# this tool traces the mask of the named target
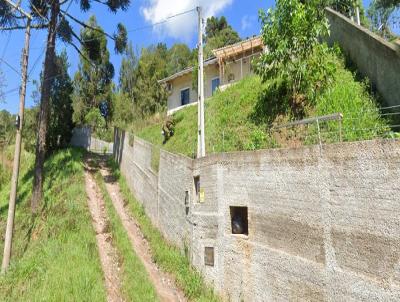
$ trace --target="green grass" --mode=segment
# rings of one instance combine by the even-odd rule
[[[68,149],[59,152],[50,157],[45,163],[46,178],[44,186],[44,198],[40,214],[35,217],[31,216],[29,200],[32,187],[32,172],[33,155],[24,152],[21,164],[21,173],[19,189],[19,195],[16,214],[12,261],[10,268],[6,275],[0,277],[0,301],[105,301],[106,297],[103,282],[103,276],[98,255],[94,231],[92,227],[90,215],[87,206],[82,159],[83,151],[72,149]],[[8,192],[8,185],[0,193],[0,232],[4,235],[7,212]],[[0,240],[0,249],[2,253],[4,242]]]
[[[126,301],[157,301],[158,299],[153,286],[149,279],[146,271],[142,263],[133,250],[128,236],[113,206],[112,202],[105,185],[104,180],[99,171],[97,172],[95,177],[96,181],[100,188],[106,205],[106,208],[110,223],[110,230],[112,234],[113,244],[117,250],[121,267],[122,287],[122,292]]]
[[[219,300],[210,288],[206,286],[202,277],[199,272],[192,268],[187,257],[176,247],[168,243],[163,237],[159,230],[153,225],[142,207],[132,194],[127,184],[125,179],[120,173],[116,164],[110,161],[109,164],[113,170],[113,174],[119,181],[121,192],[128,205],[127,207],[130,211],[131,215],[136,219],[142,232],[149,243],[153,259],[163,270],[171,274],[175,277],[177,284],[184,292],[187,297],[192,301],[205,301],[210,302]]]
[[[223,92],[219,92],[205,102],[206,107],[205,124],[207,153],[261,149],[265,148],[290,146],[291,141],[295,140],[291,129],[284,131],[278,137],[276,133],[271,134],[270,129],[271,125],[283,124],[294,118],[282,100],[280,92],[272,87],[273,81],[262,83],[258,76],[249,76]],[[332,82],[316,99],[316,103],[306,107],[306,117],[330,114],[341,112],[344,116],[342,130],[344,141],[364,140],[384,136],[388,131],[388,122],[379,117],[379,107],[375,98],[369,94],[369,88],[366,83],[357,81],[354,74],[345,68],[343,60],[336,57],[336,69]],[[144,139],[169,151],[193,157],[196,152],[197,140],[197,106],[192,106],[179,111],[174,114],[175,126],[175,134],[165,145],[161,144],[163,139],[160,134],[161,122],[136,130],[135,134]],[[339,142],[339,125],[336,121],[320,125],[324,142]],[[317,144],[317,131],[315,125],[311,125],[307,131],[304,127],[294,130],[300,132],[304,144]]]

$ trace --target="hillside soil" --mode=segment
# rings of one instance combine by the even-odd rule
[[[160,269],[152,259],[152,256],[148,241],[146,239],[140,229],[138,223],[129,213],[125,207],[126,205],[120,191],[119,185],[112,175],[110,170],[106,166],[105,160],[101,159],[98,166],[106,185],[106,188],[111,199],[116,212],[119,217],[132,245],[134,251],[143,264],[148,274],[149,278],[153,284],[160,301],[187,301],[184,294],[176,285],[172,277]],[[93,155],[87,161],[88,167],[99,159]],[[88,186],[95,184],[92,178],[92,181],[87,181]],[[101,204],[101,199],[100,197],[97,204]],[[90,180],[90,174],[87,174]]]
[[[90,168],[86,167],[85,172],[85,184],[89,209],[92,217],[92,223],[96,233],[96,238],[98,250],[105,281],[105,286],[107,293],[107,301],[114,302],[123,301],[120,290],[121,286],[121,282],[119,274],[120,269],[119,267],[117,254],[112,244],[112,235],[109,231],[109,224],[106,212],[105,211],[105,204],[98,187],[90,172]]]

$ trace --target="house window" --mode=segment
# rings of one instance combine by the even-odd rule
[[[220,81],[219,77],[217,78],[212,79],[211,83],[212,89],[212,95],[214,95],[214,93],[220,85]]]
[[[187,89],[182,89],[181,92],[181,105],[185,105],[190,103],[190,88],[185,88]]]

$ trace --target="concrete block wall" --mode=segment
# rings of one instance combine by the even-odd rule
[[[399,89],[400,85],[400,47],[393,43],[386,41],[377,35],[365,28],[356,24],[349,19],[332,9],[327,8],[326,11],[330,26],[330,36],[328,40],[330,44],[338,43],[341,48],[348,58],[356,65],[358,70],[363,76],[368,77],[373,87],[375,87],[384,100],[386,106],[400,105]]]
[[[196,160],[162,151],[156,188],[145,183],[145,173],[136,173],[134,167],[141,157],[140,165],[147,165],[151,149],[141,142],[135,143],[133,149],[129,145],[122,152],[121,169],[136,196],[141,200],[153,221],[170,241],[181,247],[188,244],[192,263],[226,301],[400,301],[400,295],[400,168],[400,142],[395,139],[307,147],[295,149],[283,149],[217,154]],[[248,210],[248,235],[234,235],[231,231],[230,206],[245,206]],[[201,190],[204,194],[204,201],[196,197],[193,179],[199,175]],[[214,265],[205,265],[205,248],[214,248]],[[155,190],[158,202],[157,219],[152,209],[145,204],[153,202],[154,193],[146,190]],[[189,211],[185,205],[186,190],[189,196]],[[125,156],[134,160],[124,160]]]
[[[96,138],[92,136],[91,129],[88,127],[84,127],[80,128],[74,128],[72,134],[70,145],[76,147],[80,147],[92,152],[101,153],[105,153],[109,154],[113,153],[113,143],[106,142],[102,140]]]

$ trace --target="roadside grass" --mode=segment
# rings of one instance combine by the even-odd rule
[[[127,203],[127,207],[131,215],[136,219],[143,234],[148,241],[152,254],[153,259],[161,269],[175,277],[178,286],[182,289],[186,296],[191,301],[202,301],[206,302],[219,301],[219,299],[213,292],[213,290],[206,285],[200,273],[195,270],[191,265],[187,257],[176,247],[168,243],[157,228],[151,222],[151,221],[145,213],[143,206],[138,202],[131,192],[124,177],[120,173],[118,166],[111,158],[107,164],[112,168],[113,176],[118,180],[122,195]]]
[[[316,144],[318,140],[317,128],[315,124],[308,127],[289,129],[278,133],[270,131],[273,125],[284,124],[294,119],[283,99],[279,89],[274,88],[273,80],[262,83],[258,76],[249,76],[222,92],[218,92],[205,102],[205,119],[206,147],[207,153],[212,153],[261,149],[277,147],[287,147],[300,136],[303,144]],[[355,74],[345,68],[344,59],[339,57],[334,57],[336,69],[332,81],[327,88],[318,95],[314,104],[308,105],[305,109],[306,117],[318,116],[336,113],[343,113],[342,134],[344,141],[364,140],[379,137],[384,137],[390,130],[388,125],[392,122],[379,117],[379,105],[377,99],[369,93],[369,85],[364,81],[357,81]],[[174,153],[179,153],[192,157],[196,154],[197,138],[197,106],[192,106],[176,112],[173,116],[175,123],[175,133],[166,144],[162,145],[163,137],[160,133],[162,122],[154,123],[140,129],[135,129],[135,134],[157,146]],[[339,122],[320,123],[324,143],[339,142]]]
[[[0,301],[105,301],[106,297],[103,282],[103,275],[97,250],[95,235],[91,222],[91,218],[87,206],[82,159],[84,151],[75,149],[65,149],[51,156],[45,163],[46,180],[44,186],[44,196],[40,213],[36,216],[32,216],[29,203],[32,186],[33,173],[32,171],[34,155],[24,152],[21,162],[21,175],[19,185],[19,195],[15,220],[12,262],[7,274],[0,276]],[[7,185],[0,193],[0,233],[4,235],[8,206],[9,185]],[[3,239],[0,243],[0,250],[3,251]]]
[[[119,262],[121,266],[122,288],[122,293],[126,301],[158,301],[158,297],[152,284],[142,263],[133,250],[128,236],[115,210],[105,185],[104,179],[98,170],[95,174],[95,179],[100,189],[106,205],[106,208],[110,224],[110,228],[112,235],[113,244],[117,251],[119,258]]]

